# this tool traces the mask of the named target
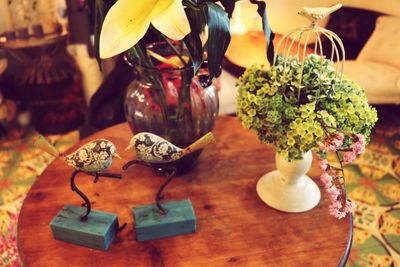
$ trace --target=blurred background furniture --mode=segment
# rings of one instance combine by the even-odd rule
[[[74,59],[66,50],[67,44],[67,39],[66,35],[57,35],[46,36],[36,39],[26,39],[8,40],[2,44],[13,61],[14,65],[9,74],[13,84],[18,92],[18,101],[20,106],[27,109],[31,115],[33,125],[36,130],[44,134],[49,134],[64,133],[76,129],[82,124],[85,119],[85,106],[82,88],[82,76]]]
[[[343,0],[344,7],[322,21],[320,26],[324,26],[328,29],[338,34],[344,44],[346,52],[346,62],[344,66],[344,74],[364,87],[370,104],[400,104],[400,55],[398,42],[400,19],[400,2],[392,0],[385,0],[379,5],[373,1],[365,1]],[[236,114],[236,80],[243,72],[245,68],[253,64],[261,64],[268,65],[265,52],[266,41],[261,32],[259,32],[261,21],[256,17],[247,14],[256,14],[255,7],[248,3],[244,2],[240,5],[241,11],[232,15],[242,17],[234,19],[235,24],[238,29],[237,33],[233,32],[231,43],[225,56],[226,60],[220,80],[220,114]],[[289,30],[309,22],[302,17],[294,15],[301,6],[306,5],[313,6],[334,4],[338,2],[333,0],[319,2],[303,0],[269,1],[267,7],[271,28],[276,33],[275,48],[280,36]],[[325,49],[324,54],[330,57],[330,49]],[[391,15],[382,18],[377,21],[377,19],[385,14]],[[323,47],[330,48],[329,44]],[[238,27],[239,23],[244,27]]]
[[[344,74],[349,78],[355,81],[365,89],[368,100],[370,104],[400,104],[400,47],[399,43],[400,29],[400,17],[388,16],[382,16],[377,19],[376,28],[361,51],[356,60],[347,60],[344,69]]]

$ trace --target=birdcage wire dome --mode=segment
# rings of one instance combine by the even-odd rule
[[[277,58],[279,55],[283,57],[284,62],[283,73],[284,78],[289,71],[288,63],[290,64],[292,58],[298,58],[297,59],[301,65],[299,80],[298,79],[300,89],[303,77],[304,61],[307,55],[307,48],[312,47],[313,54],[320,57],[321,69],[323,65],[322,63],[325,57],[322,37],[326,37],[330,46],[330,60],[335,70],[335,81],[340,83],[343,77],[343,71],[345,59],[345,51],[343,43],[337,34],[325,28],[317,26],[316,21],[312,21],[310,25],[296,28],[284,34],[280,41],[278,43],[276,51],[274,55],[273,65],[276,66],[277,62]],[[314,40],[315,38],[314,44],[309,40]],[[279,51],[284,51],[281,53],[277,52]]]

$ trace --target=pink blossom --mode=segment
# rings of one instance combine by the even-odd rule
[[[340,132],[341,133],[336,133],[336,139],[342,141],[344,140],[344,134]]]
[[[332,144],[337,148],[341,147],[343,143],[344,138],[344,134],[342,133],[336,133],[334,136],[332,142],[331,140],[331,144]]]
[[[323,159],[320,163],[320,168],[321,170],[326,171],[328,167],[329,166],[328,161],[327,159]]]
[[[319,142],[318,145],[321,151],[326,151],[327,149],[327,148],[325,144],[321,142]]]
[[[334,153],[332,152],[336,152],[337,148],[334,144],[329,144],[327,148],[327,152]]]
[[[356,154],[360,154],[364,152],[365,148],[363,144],[359,142],[357,142],[353,144],[352,147],[354,153]]]
[[[345,188],[341,181],[340,177],[336,177],[336,168],[331,167],[327,159],[322,159],[319,166],[322,171],[324,171],[320,177],[321,180],[324,185],[325,189],[329,196],[331,203],[329,207],[329,214],[339,219],[345,218],[347,213],[353,212],[356,206],[355,203],[349,200],[343,201],[346,197]],[[318,143],[319,149],[323,152],[336,152],[338,151],[343,152],[343,163],[348,164],[353,162],[360,153],[364,152],[366,143],[365,137],[361,134],[352,135],[352,140],[353,142],[349,150],[349,147],[342,148],[345,137],[343,133],[339,132],[330,135],[330,136]]]
[[[363,146],[367,145],[366,144],[365,138],[364,135],[360,134],[356,134],[357,139],[358,137],[358,142]]]
[[[330,198],[332,202],[337,200],[340,195],[340,193],[341,193],[339,189],[334,186],[330,186],[332,187],[326,188],[326,192],[330,195]]]
[[[341,219],[347,216],[345,215],[355,210],[356,205],[355,203],[349,200],[346,200],[346,203],[344,208],[342,208],[342,206],[341,202],[337,201],[334,201],[330,204],[329,209],[329,213],[336,218]]]
[[[328,173],[324,172],[320,177],[320,179],[323,183],[326,186],[324,187],[328,187],[332,186],[332,175],[331,177]]]
[[[352,163],[356,158],[356,154],[352,151],[348,151],[350,152],[345,152],[343,156],[344,163],[347,164]]]
[[[343,140],[339,140],[335,139],[336,140],[332,140],[333,147],[334,146],[337,148],[341,147],[343,143]]]
[[[333,200],[329,207],[330,208],[341,209],[342,207],[342,205],[340,201],[336,200],[334,202]]]
[[[330,215],[331,215],[338,219],[341,219],[346,217],[346,212],[341,210],[342,209],[338,208],[335,206],[331,204],[329,207],[329,211]]]
[[[347,200],[346,199],[346,203],[344,209],[344,210],[346,213],[350,213],[354,211],[356,207],[356,205],[353,201]]]

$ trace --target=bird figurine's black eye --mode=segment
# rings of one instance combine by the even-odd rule
[[[100,152],[101,149],[99,145],[97,144],[93,149],[93,151],[97,153]]]
[[[157,142],[150,136],[146,136],[145,140],[144,142],[145,146],[151,146]]]

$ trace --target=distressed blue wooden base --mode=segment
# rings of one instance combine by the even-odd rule
[[[186,199],[181,201],[174,201],[161,204],[169,212],[164,215],[160,214],[155,204],[136,207],[132,209],[135,222],[136,237],[138,241],[144,241],[192,233],[196,231],[196,219],[190,199]]]
[[[86,222],[80,221],[80,215],[86,211],[86,208],[69,205],[66,205],[53,219],[50,224],[53,234],[55,239],[100,250],[107,250],[112,242],[119,228],[118,223],[117,215],[98,211],[92,210]]]

